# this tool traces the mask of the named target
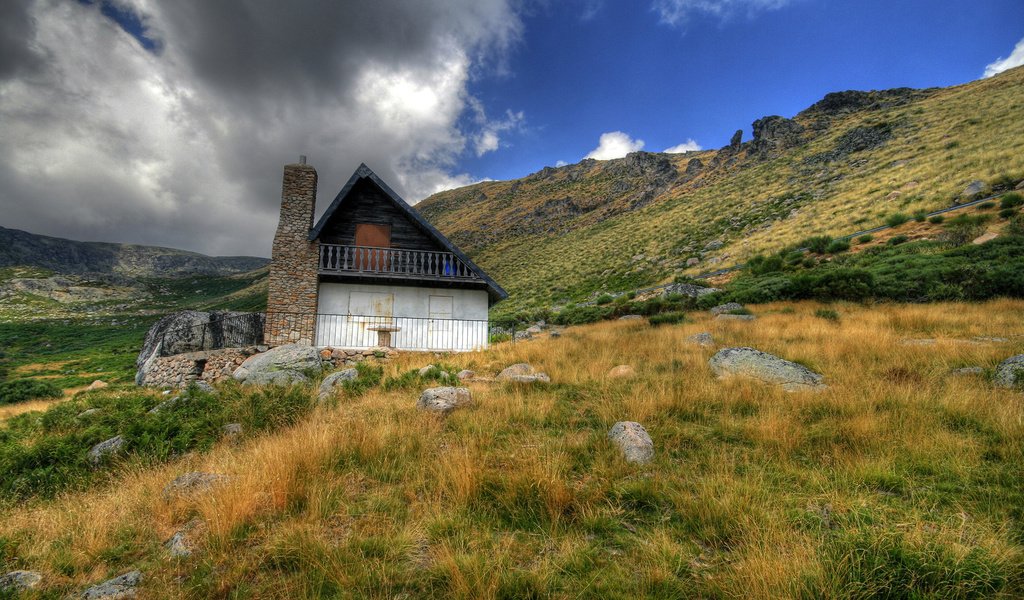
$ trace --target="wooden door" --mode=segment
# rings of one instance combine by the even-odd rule
[[[356,269],[362,271],[388,271],[391,263],[390,252],[378,249],[391,248],[391,226],[387,224],[357,224],[355,234],[355,245],[361,247],[356,252]]]

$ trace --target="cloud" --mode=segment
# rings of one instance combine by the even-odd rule
[[[565,161],[561,160],[557,160],[555,164],[555,167],[563,167],[568,165],[569,163]]]
[[[691,138],[685,142],[668,148],[663,151],[665,153],[683,153],[702,150],[702,147],[696,141]]]
[[[1007,70],[1013,68],[1024,65],[1024,39],[1021,39],[1016,45],[1010,55],[1005,58],[1001,57],[992,63],[986,66],[983,74],[983,78],[988,78]]]
[[[267,255],[277,221],[282,167],[304,153],[319,171],[321,211],[361,161],[366,163],[408,200],[416,201],[437,190],[476,181],[454,167],[465,152],[493,151],[525,119],[521,112],[508,111],[497,121],[477,113],[468,87],[473,78],[499,69],[520,38],[522,26],[512,0],[451,0],[441,3],[371,0],[341,3],[264,0],[199,1],[111,0],[116,9],[132,13],[154,51],[101,10],[105,3],[38,1],[6,3],[0,9],[0,201],[4,226],[71,238],[167,245],[210,253]]]
[[[671,26],[685,26],[694,15],[704,15],[724,20],[728,19],[741,12],[748,16],[752,16],[762,11],[779,9],[789,4],[792,0],[653,0],[652,9],[658,15],[661,22]]]
[[[591,158],[599,160],[606,160],[624,157],[628,153],[641,150],[644,146],[644,141],[639,139],[634,140],[626,133],[618,131],[603,133],[600,137],[598,147],[587,154],[585,158]]]

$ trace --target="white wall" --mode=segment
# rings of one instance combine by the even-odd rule
[[[474,290],[321,282],[319,290],[317,345],[356,349],[363,349],[380,345],[381,330],[390,332],[392,347],[409,350],[439,350],[468,351],[487,347],[488,333],[488,296],[485,290]]]

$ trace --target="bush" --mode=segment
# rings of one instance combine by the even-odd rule
[[[1024,236],[1024,215],[1019,214],[1011,219],[1005,233],[1014,236]]]
[[[850,241],[843,239],[836,239],[831,242],[826,248],[826,252],[830,254],[837,254],[849,250],[850,246]]]
[[[934,215],[928,219],[929,223],[936,224],[942,224],[945,220],[945,219],[944,215]]]
[[[28,379],[22,379],[0,383],[0,404],[11,404],[41,398],[58,398],[63,396],[63,389],[49,381]]]
[[[782,256],[778,255],[773,255],[768,257],[758,254],[751,258],[746,265],[748,270],[755,275],[762,275],[768,273],[783,271],[785,264]]]
[[[887,240],[887,245],[894,246],[902,244],[908,241],[908,236],[904,235],[897,235]]]
[[[802,248],[806,248],[810,251],[819,254],[824,254],[828,246],[833,240],[832,236],[823,235],[821,236],[812,236],[800,242],[799,246]]]
[[[1024,196],[1016,192],[1012,192],[1003,195],[1000,199],[1000,208],[1005,209],[1018,207],[1024,204]]]
[[[1019,212],[1016,208],[1005,208],[1000,210],[998,214],[999,218],[1004,219],[1009,219]]]
[[[598,322],[608,317],[612,312],[610,308],[595,306],[571,306],[564,309],[552,318],[552,322],[559,325],[578,325]]]
[[[674,324],[681,323],[686,321],[686,313],[682,312],[667,312],[654,315],[648,318],[650,325],[655,326],[666,324]]]
[[[870,242],[874,240],[873,235],[869,234],[858,236],[857,241],[860,244],[865,244]]]
[[[839,313],[832,309],[819,309],[814,312],[816,317],[831,321],[839,321],[840,317]]]
[[[885,222],[888,226],[893,228],[898,227],[904,224],[909,221],[909,217],[905,214],[901,213],[894,213],[886,218]]]
[[[963,245],[969,243],[983,233],[985,228],[984,224],[990,217],[987,215],[972,216],[964,214],[952,219],[945,224],[945,230],[942,236],[943,241],[952,245],[957,246]]]
[[[611,294],[601,294],[595,301],[596,304],[601,305],[605,305],[613,302],[614,298]]]
[[[987,210],[991,209],[995,207],[995,202],[990,201],[986,201],[978,205],[979,210]]]
[[[913,219],[917,222],[925,222],[927,218],[927,212],[923,210],[918,210],[913,213]]]

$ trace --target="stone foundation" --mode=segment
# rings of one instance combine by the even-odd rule
[[[165,388],[184,388],[194,381],[204,381],[212,384],[231,378],[235,370],[249,357],[260,352],[256,347],[247,347],[195,352],[155,358],[147,371],[140,385]],[[322,348],[319,355],[326,362],[330,362],[335,368],[354,365],[365,360],[385,361],[397,356],[398,351],[390,348],[377,348],[365,350],[349,350],[330,348]]]

